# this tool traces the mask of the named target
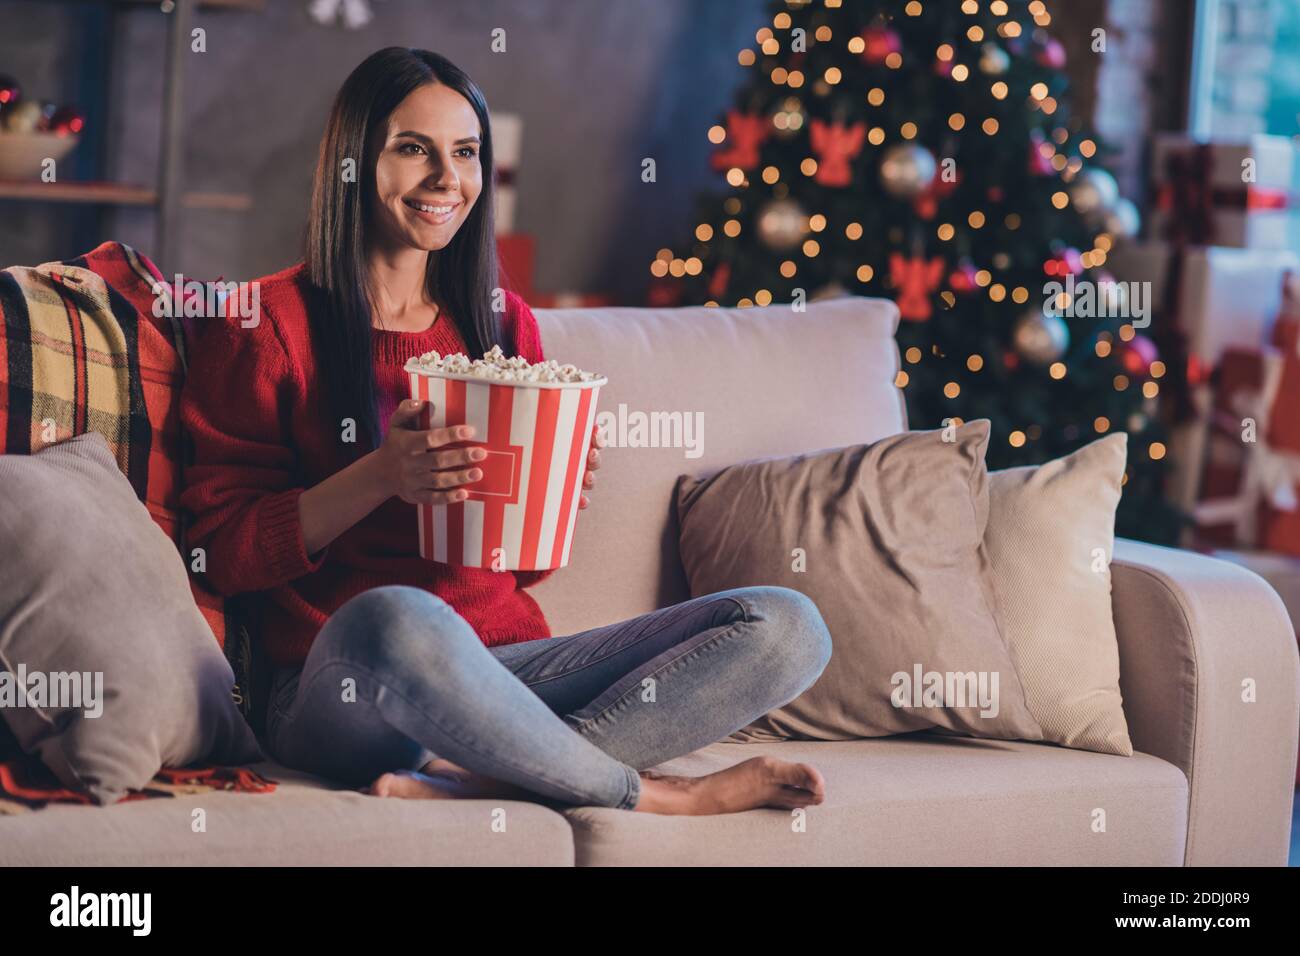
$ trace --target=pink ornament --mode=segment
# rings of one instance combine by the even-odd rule
[[[1028,166],[1030,175],[1039,176],[1052,176],[1055,172],[1050,159],[1040,148],[1046,142],[1046,138],[1040,129],[1033,129],[1030,134],[1030,146]]]
[[[1036,61],[1040,66],[1057,70],[1064,69],[1066,62],[1066,53],[1062,44],[1057,39],[1049,39],[1046,44],[1039,49],[1035,56]]]

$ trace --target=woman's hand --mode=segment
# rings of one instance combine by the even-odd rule
[[[479,480],[484,475],[481,468],[473,467],[473,463],[486,457],[487,451],[479,446],[445,448],[450,443],[472,439],[475,429],[471,424],[428,429],[420,429],[420,415],[425,401],[409,399],[399,404],[390,419],[389,429],[384,441],[376,453],[383,482],[390,493],[411,504],[445,504],[464,500],[469,493],[458,486]]]
[[[589,452],[587,468],[583,480],[583,488],[591,489],[594,485],[595,477],[593,472],[600,467],[600,458],[598,449],[605,446],[606,442],[601,435],[598,427],[593,425],[592,447]],[[590,501],[586,494],[580,493],[579,510],[589,507]]]

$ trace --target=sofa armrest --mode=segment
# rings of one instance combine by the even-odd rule
[[[1188,827],[1184,865],[1287,865],[1300,721],[1300,663],[1295,632],[1280,598],[1262,578],[1242,567],[1195,553],[1118,539],[1112,564],[1113,613],[1118,637],[1123,705],[1134,748],[1182,768],[1189,781]],[[1255,700],[1248,703],[1246,681],[1253,681]]]

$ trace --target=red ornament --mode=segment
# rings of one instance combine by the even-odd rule
[[[1035,60],[1041,66],[1052,69],[1059,70],[1064,69],[1066,62],[1066,52],[1062,44],[1057,39],[1050,39],[1035,53]]]
[[[860,154],[865,140],[866,126],[865,122],[858,122],[846,127],[840,122],[829,124],[813,118],[810,127],[811,147],[817,155],[818,167],[813,179],[821,185],[838,188],[850,185],[852,180],[850,161]]]
[[[708,288],[711,299],[720,300],[725,292],[730,278],[731,267],[729,262],[723,261],[717,267],[710,279]]]
[[[870,65],[881,65],[891,53],[899,52],[901,45],[898,34],[891,29],[884,27],[869,27],[861,35],[866,47],[860,56]]]
[[[759,147],[771,131],[770,121],[766,116],[758,114],[743,114],[730,109],[727,114],[727,126],[726,147],[715,151],[711,159],[713,167],[719,171],[736,167],[746,170],[753,169],[759,162]]]
[[[958,267],[949,277],[948,284],[953,291],[962,294],[968,294],[974,292],[978,287],[976,280],[977,271],[972,263],[967,260],[962,262]]]
[[[79,134],[85,126],[84,116],[75,108],[71,106],[65,106],[58,109],[53,113],[48,122],[48,130],[62,136]]]
[[[948,60],[936,59],[934,65],[934,72],[939,76],[946,79],[950,77],[953,69],[953,63],[951,59]]]
[[[919,217],[926,220],[932,220],[937,213],[938,203],[953,193],[961,182],[961,170],[954,170],[951,180],[946,180],[941,176],[935,176],[928,187],[916,197],[913,203],[914,209]]]
[[[22,94],[21,87],[17,80],[6,74],[0,73],[0,111],[6,106],[12,106],[20,100]]]
[[[1136,335],[1130,340],[1122,344],[1119,350],[1119,356],[1124,367],[1130,376],[1139,377],[1144,377],[1150,374],[1151,365],[1158,359],[1158,352],[1154,343],[1147,337],[1140,335]]]
[[[1044,271],[1047,275],[1058,276],[1063,276],[1071,274],[1078,275],[1083,271],[1083,265],[1079,251],[1071,246],[1044,263]]]
[[[891,253],[890,258],[890,271],[892,283],[899,291],[896,301],[903,319],[911,321],[927,321],[934,313],[930,294],[938,287],[943,275],[944,261],[940,256],[927,261],[921,257],[905,258],[901,253]]]

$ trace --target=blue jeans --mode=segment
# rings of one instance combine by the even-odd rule
[[[395,585],[373,588],[350,599],[331,616],[314,641],[302,668],[277,671],[272,687],[265,744],[272,757],[285,765],[361,787],[389,770],[418,769],[436,756],[563,804],[634,808],[641,793],[638,771],[712,744],[798,696],[819,677],[831,657],[831,638],[814,601],[796,590],[771,586],[743,587],[706,595],[624,621],[574,634],[488,648],[448,603],[420,588]]]

